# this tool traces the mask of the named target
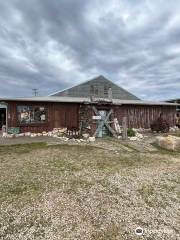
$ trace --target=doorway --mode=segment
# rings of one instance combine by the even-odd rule
[[[7,107],[8,107],[7,103],[1,102],[0,103],[0,133],[2,131],[2,127],[5,126],[5,129],[4,127],[3,131],[7,131],[7,123],[8,125],[7,120]]]
[[[105,125],[104,125],[100,128],[100,132],[99,130],[97,137],[101,137],[109,135],[109,131]],[[101,124],[101,122],[105,120],[108,112],[107,110],[98,110],[98,112],[101,117],[101,118],[97,123],[97,128],[99,124],[100,126]]]
[[[0,108],[0,129],[2,129],[2,126],[5,125],[6,125],[6,108]]]

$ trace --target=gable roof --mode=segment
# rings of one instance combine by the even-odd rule
[[[51,94],[50,96],[63,97],[78,97],[85,98],[93,96],[101,98],[107,98],[108,96],[108,89],[111,88],[112,90],[112,97],[113,99],[130,100],[139,100],[139,98],[122,88],[112,82],[103,76],[99,76],[95,78],[87,81],[75,86],[68,89]]]

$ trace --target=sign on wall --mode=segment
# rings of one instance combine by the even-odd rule
[[[102,117],[100,116],[93,116],[92,119],[95,120],[101,120]]]

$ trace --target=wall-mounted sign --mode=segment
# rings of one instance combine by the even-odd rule
[[[93,116],[92,119],[95,120],[101,120],[102,117],[100,116]]]

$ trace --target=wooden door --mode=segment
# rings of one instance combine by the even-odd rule
[[[54,118],[54,127],[57,128],[61,127],[60,124],[60,113],[58,109],[55,109]]]

